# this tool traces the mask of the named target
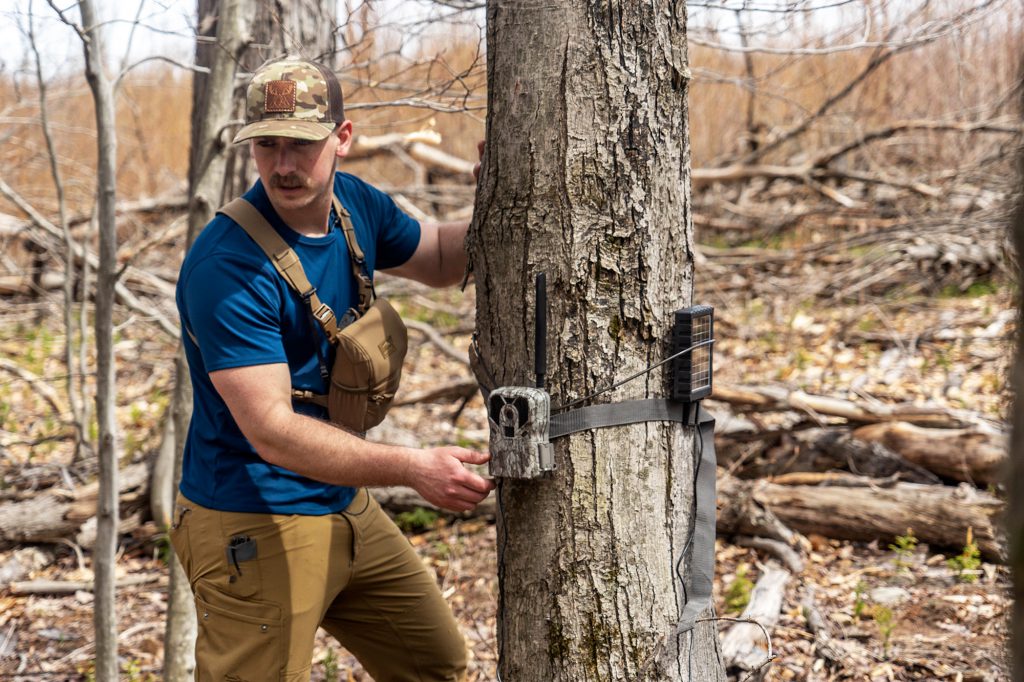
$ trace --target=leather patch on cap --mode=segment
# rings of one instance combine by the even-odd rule
[[[296,82],[288,80],[275,80],[266,82],[265,89],[265,106],[264,108],[267,113],[279,113],[294,112],[296,108]]]

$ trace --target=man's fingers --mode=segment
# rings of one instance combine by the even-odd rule
[[[467,488],[462,491],[453,495],[451,499],[453,503],[464,507],[458,511],[468,511],[473,509],[485,499],[490,491],[484,492],[480,492]]]
[[[494,482],[483,478],[471,472],[466,472],[469,474],[463,482],[463,486],[468,489],[483,496],[493,490],[495,486]]]
[[[476,451],[465,449],[458,449],[453,454],[456,458],[465,463],[474,464],[483,464],[489,461],[490,457],[489,453]]]
[[[481,169],[481,163],[477,162],[474,166],[473,171],[473,175],[475,180],[479,182],[480,175]],[[484,149],[484,140],[479,141],[477,146],[480,159],[482,160]]]

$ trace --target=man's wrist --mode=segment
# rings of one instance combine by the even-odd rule
[[[416,466],[419,459],[419,450],[412,448],[396,446],[396,450],[395,465],[400,485],[411,487],[420,478],[416,473]]]

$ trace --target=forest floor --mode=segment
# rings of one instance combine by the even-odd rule
[[[996,283],[928,296],[890,297],[855,305],[799,299],[783,288],[771,294],[725,293],[711,284],[695,299],[717,306],[716,381],[756,385],[779,383],[816,393],[900,403],[931,403],[972,410],[1002,422],[1010,400],[1005,379],[1011,353],[1013,295],[1008,285]],[[1008,569],[985,563],[961,575],[947,564],[949,557],[918,544],[909,535],[857,544],[813,536],[804,570],[787,583],[780,623],[770,632],[774,659],[766,671],[767,680],[954,680],[958,682],[1009,680],[1005,650],[1010,607]],[[497,650],[495,633],[496,585],[494,518],[444,518],[427,512],[399,516],[455,611],[472,650],[470,681],[494,681]],[[18,595],[0,585],[0,680],[85,680],[93,657],[91,593]],[[124,575],[152,579],[118,592],[124,680],[160,680],[167,577],[161,555],[167,544],[150,522],[126,537],[118,566]],[[43,398],[17,377],[0,377],[0,491],[32,491],[31,479],[48,480],[69,454]],[[158,443],[159,419],[170,389],[172,344],[155,340],[158,333],[136,322],[119,331],[120,382],[124,382],[120,419],[129,453],[141,458]],[[59,386],[61,337],[54,308],[41,304],[8,305],[0,318],[0,350]],[[454,403],[423,403],[395,409],[389,419],[427,444],[453,443],[484,448],[487,439],[482,403],[477,396],[460,412]],[[771,558],[720,539],[717,547],[715,601],[719,616],[733,616]],[[430,323],[458,348],[467,347],[473,312],[472,292],[418,293],[399,298],[406,316]],[[466,367],[443,356],[413,331],[405,393],[467,377]],[[314,680],[369,680],[351,656],[321,632],[314,659]],[[88,580],[89,569],[71,545],[46,546],[53,554],[27,576],[28,580]],[[802,604],[810,590],[832,637],[852,653],[829,662],[809,631]],[[999,334],[978,340],[969,333],[942,341],[936,329],[991,330],[997,324]],[[0,551],[0,569],[17,557],[23,563],[36,548],[21,547]]]

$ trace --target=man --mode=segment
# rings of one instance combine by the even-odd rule
[[[280,276],[262,249],[232,219],[220,214],[206,226],[184,261],[176,294],[194,390],[194,412],[185,448],[182,479],[170,537],[194,591],[199,623],[196,651],[198,680],[309,680],[315,631],[321,625],[353,653],[377,682],[462,680],[466,663],[465,645],[448,606],[414,550],[361,485],[409,485],[436,506],[455,511],[471,510],[494,486],[464,466],[487,462],[488,455],[457,447],[417,449],[370,443],[327,422],[322,408],[292,401],[292,387],[326,394],[320,366],[331,350],[322,331],[309,321],[309,308]],[[466,265],[463,242],[468,224],[419,224],[401,212],[387,196],[353,176],[335,170],[353,142],[353,124],[344,118],[340,86],[330,69],[312,62],[287,59],[266,63],[254,75],[247,92],[247,122],[233,141],[248,142],[260,179],[245,195],[296,253],[320,299],[340,314],[357,303],[357,286],[332,196],[348,211],[369,272],[379,269],[436,286],[458,282]]]

